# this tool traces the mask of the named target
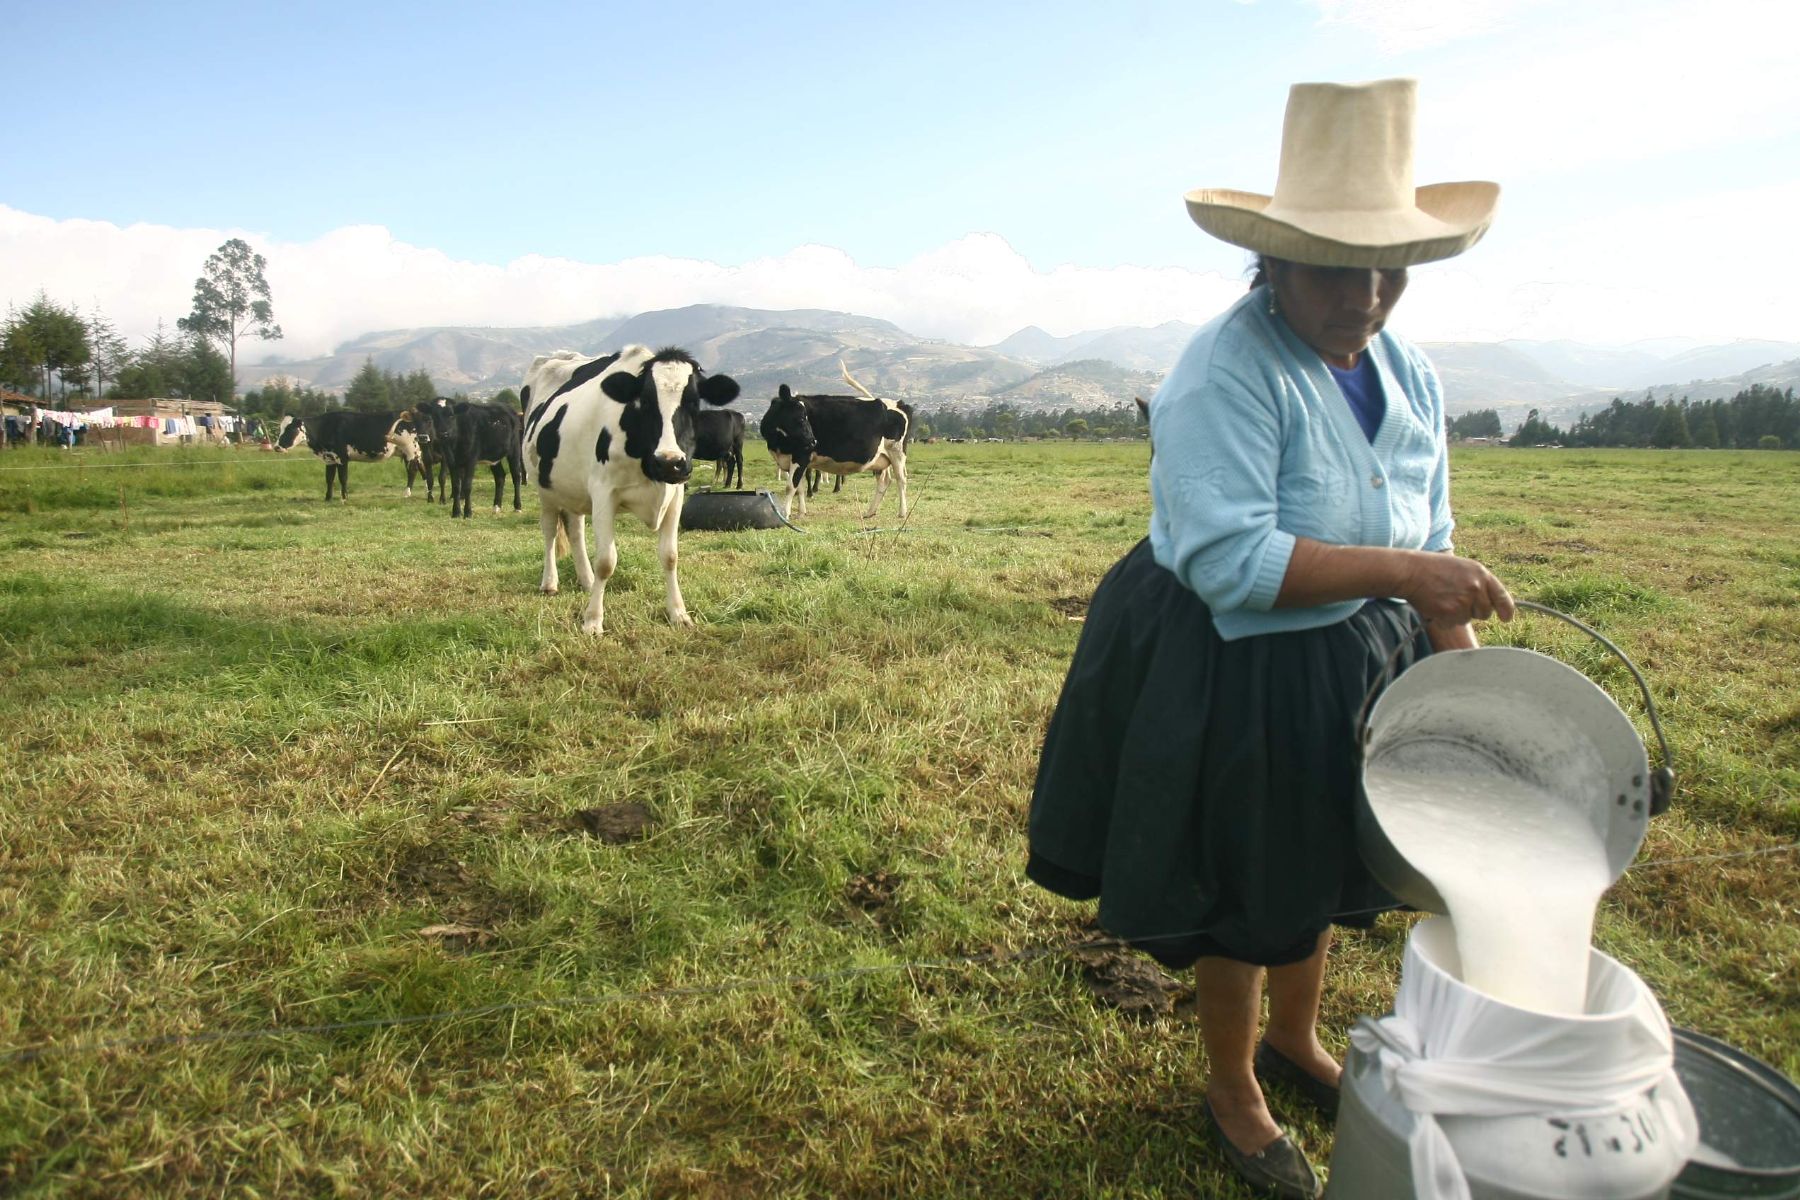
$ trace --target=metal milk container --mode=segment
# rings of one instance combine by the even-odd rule
[[[1585,1002],[1580,1013],[1551,1013],[1515,1006],[1464,984],[1453,924],[1441,916],[1418,923],[1409,937],[1392,1015],[1357,1022],[1346,1062],[1327,1195],[1334,1200],[1646,1200],[1667,1195],[1698,1141],[1698,1122],[1673,1066],[1674,1041],[1658,1001],[1633,971],[1590,947]],[[1646,750],[1627,717],[1592,680],[1555,659],[1527,650],[1499,647],[1437,654],[1416,664],[1388,687],[1363,723],[1364,789],[1358,816],[1359,847],[1373,874],[1401,899],[1424,911],[1444,913],[1445,901],[1381,827],[1383,797],[1368,768],[1390,780],[1408,770],[1525,782],[1567,800],[1571,816],[1597,835],[1613,880],[1624,870],[1641,844],[1650,814],[1666,808],[1674,781],[1668,766],[1651,773]],[[1527,604],[1577,625],[1618,654],[1643,687],[1635,666],[1606,639],[1559,613]]]

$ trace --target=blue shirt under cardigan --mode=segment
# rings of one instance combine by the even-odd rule
[[[1152,442],[1150,539],[1154,557],[1206,602],[1223,639],[1328,626],[1355,613],[1360,599],[1306,608],[1273,609],[1298,536],[1335,544],[1450,550],[1452,529],[1441,387],[1432,366],[1417,349],[1384,329],[1368,349],[1379,375],[1386,408],[1373,444],[1367,439],[1323,359],[1267,309],[1267,288],[1257,288],[1197,332],[1149,405]]]

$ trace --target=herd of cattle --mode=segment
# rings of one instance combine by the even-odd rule
[[[709,375],[683,350],[632,345],[600,358],[566,351],[534,359],[520,392],[520,408],[439,398],[410,410],[387,414],[335,410],[309,418],[285,418],[275,445],[282,452],[304,444],[326,464],[326,499],[346,497],[349,461],[380,462],[399,452],[407,466],[407,496],[422,473],[429,498],[451,501],[451,516],[469,517],[475,468],[488,465],[494,480],[494,512],[501,512],[507,473],[513,481],[513,509],[521,510],[520,477],[527,474],[537,483],[545,560],[539,590],[552,595],[559,591],[558,553],[572,553],[577,579],[590,595],[581,628],[601,633],[605,587],[617,564],[613,520],[622,508],[657,532],[669,620],[677,626],[692,626],[677,581],[677,539],[687,483],[697,462],[713,462],[715,483],[742,483],[744,417],[723,409],[739,396],[738,383],[727,375]],[[875,474],[876,492],[863,516],[873,518],[890,483],[898,487],[900,516],[908,515],[906,450],[913,413],[911,405],[871,394],[844,370],[845,378],[860,395],[796,395],[782,384],[759,429],[781,475],[783,516],[806,512],[806,498],[822,475]],[[588,560],[585,523],[592,516],[598,557]]]

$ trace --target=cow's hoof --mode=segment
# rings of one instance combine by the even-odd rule
[[[670,624],[676,628],[691,629],[695,628],[695,623],[687,613],[685,611],[678,613],[670,613]]]
[[[539,590],[541,594],[548,596],[553,596],[558,594],[560,588],[556,585],[540,585]]]
[[[494,506],[493,511],[494,515],[498,516],[502,514],[502,510],[500,506]]]
[[[602,622],[590,622],[584,620],[581,625],[581,632],[594,636],[601,636],[603,633],[603,626]]]

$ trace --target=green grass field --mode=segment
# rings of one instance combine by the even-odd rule
[[[350,503],[325,504],[316,460],[243,451],[0,454],[0,1109],[0,1194],[25,1196],[1240,1196],[1201,1129],[1198,1031],[1180,1004],[1149,1014],[1108,997],[1181,998],[1123,955],[1028,952],[1093,939],[1088,913],[1023,881],[1025,812],[1039,741],[1095,582],[1146,525],[1144,445],[922,445],[912,452],[914,515],[898,532],[892,494],[872,533],[857,518],[871,481],[816,498],[808,533],[684,534],[682,581],[696,631],[668,628],[651,534],[624,520],[603,640],[578,634],[579,591],[541,598],[535,498],[518,514],[461,521],[402,493],[398,465],[355,466]],[[1596,624],[1648,675],[1677,755],[1681,795],[1602,907],[1597,943],[1645,976],[1673,1018],[1800,1075],[1800,853],[1721,858],[1800,839],[1800,454],[1466,450],[1453,461],[1460,544],[1516,590]],[[1326,993],[1328,1038],[1391,1001],[1407,921],[1341,938]],[[1536,617],[1487,636],[1552,652],[1588,671],[1639,717],[1627,674],[1573,629]],[[1323,1166],[1331,1133],[1278,1094],[1276,1110]],[[626,804],[649,822],[634,841],[598,836]]]

